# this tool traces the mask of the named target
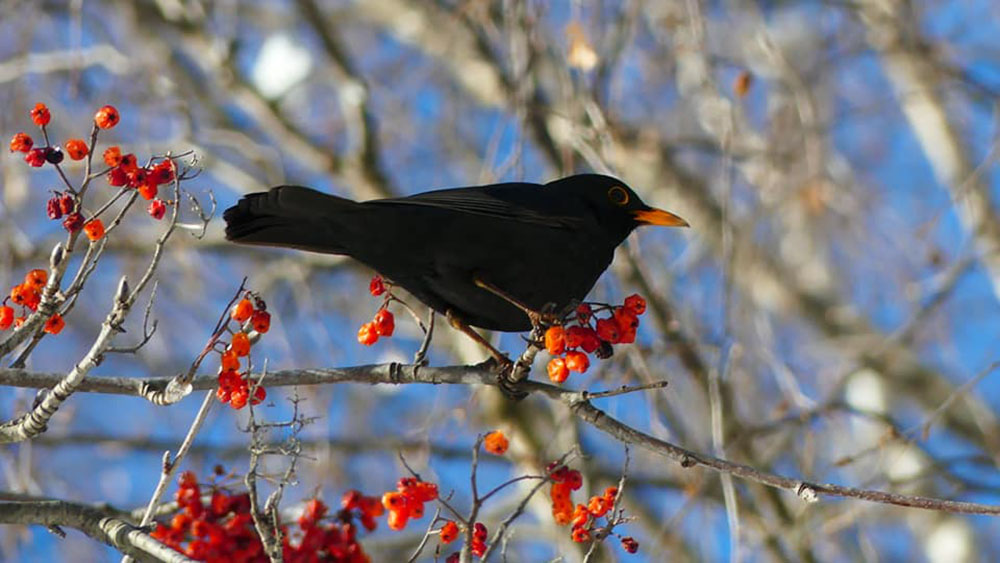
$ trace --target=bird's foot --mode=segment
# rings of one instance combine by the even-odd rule
[[[498,386],[503,395],[510,400],[519,401],[525,398],[529,394],[522,389],[521,382],[527,377],[527,372],[520,361],[514,362],[506,356],[492,356],[475,366],[489,371],[495,374]]]

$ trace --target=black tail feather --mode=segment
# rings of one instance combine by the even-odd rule
[[[236,205],[225,210],[223,217],[226,222],[225,235],[228,240],[243,244],[285,247],[324,253],[341,254],[346,252],[343,239],[344,229],[340,228],[339,215],[356,209],[357,203],[347,199],[323,193],[302,186],[278,186],[266,192],[250,194],[241,199]]]

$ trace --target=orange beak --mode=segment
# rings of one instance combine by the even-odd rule
[[[689,223],[682,218],[672,213],[662,210],[654,208],[644,210],[639,210],[634,212],[635,219],[639,224],[673,227],[689,227]]]

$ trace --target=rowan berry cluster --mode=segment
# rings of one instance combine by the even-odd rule
[[[34,139],[24,131],[14,134],[9,145],[10,151],[24,153],[24,159],[31,167],[42,167],[47,163],[57,167],[68,157],[75,162],[88,158],[93,156],[99,131],[115,127],[120,120],[120,114],[114,106],[106,105],[95,113],[90,145],[84,139],[72,138],[65,141],[62,147],[50,143],[48,127],[51,121],[51,111],[42,103],[37,103],[30,113],[31,120],[40,128],[45,146],[36,146]],[[176,166],[172,158],[153,159],[146,166],[140,167],[134,154],[123,154],[119,146],[111,146],[103,152],[104,163],[109,167],[106,172],[107,181],[111,186],[133,188],[147,200],[151,200],[146,212],[157,220],[164,216],[168,202],[156,198],[159,186],[174,181],[176,174]],[[63,226],[70,234],[82,230],[90,241],[100,240],[105,234],[105,226],[99,217],[84,217],[81,199],[83,192],[71,188],[66,191],[56,191],[46,204],[47,216],[54,220],[62,219]]]
[[[476,522],[473,526],[472,533],[472,540],[470,544],[470,552],[477,557],[482,557],[485,553],[487,546],[486,541],[488,538],[488,530],[484,524],[480,522]],[[460,532],[458,525],[454,521],[449,521],[440,529],[441,539],[442,543],[447,544],[454,540]],[[460,552],[454,552],[445,559],[445,563],[458,563],[460,560]],[[446,532],[449,539],[445,540]]]
[[[192,471],[181,474],[179,488],[175,496],[179,509],[167,523],[158,522],[151,536],[168,546],[196,560],[220,563],[234,561],[261,563],[269,561],[254,525],[249,494],[231,494],[213,483],[209,503],[204,503],[201,487]],[[370,560],[357,539],[354,520],[358,513],[368,514],[358,501],[381,511],[381,505],[372,497],[364,497],[352,490],[342,501],[343,508],[332,517],[327,516],[327,507],[319,498],[308,501],[297,521],[298,529],[290,529],[286,524],[280,527],[284,561],[292,563],[325,562],[366,563]],[[356,503],[349,506],[349,497]],[[370,525],[369,530],[374,528],[373,518]],[[218,467],[215,473],[223,474]]]
[[[391,290],[391,284],[385,282],[381,276],[375,275],[369,285],[369,291],[372,296],[383,296],[383,302],[371,321],[362,325],[359,329],[357,337],[358,342],[366,346],[371,346],[381,337],[391,337],[395,328],[395,321],[394,316],[388,309],[389,303],[396,299]]]
[[[421,481],[413,477],[401,477],[397,483],[396,491],[388,491],[382,495],[381,504],[389,512],[387,523],[391,530],[402,530],[410,519],[421,519],[424,514],[424,503],[438,499],[438,486],[433,483]]]
[[[266,398],[266,389],[259,385],[254,386],[249,378],[249,362],[244,370],[241,359],[249,355],[251,346],[250,331],[260,334],[268,332],[270,325],[270,315],[266,309],[266,304],[260,296],[247,290],[244,295],[233,307],[230,312],[230,322],[235,324],[235,328],[225,327],[232,336],[230,341],[220,353],[220,365],[218,377],[219,386],[217,390],[217,398],[223,403],[228,403],[235,409],[241,409],[249,402],[254,405],[258,404]]]
[[[4,298],[0,307],[0,331],[9,329],[12,325],[16,330],[24,323],[30,311],[35,311],[41,301],[41,293],[48,280],[48,272],[43,269],[33,269],[26,274],[22,283],[12,287],[8,296]],[[44,331],[50,334],[59,334],[65,326],[65,321],[59,313],[55,313],[45,322]],[[15,309],[8,302],[20,308],[19,315],[16,314]]]
[[[544,344],[548,352],[554,356],[547,365],[548,378],[555,383],[562,383],[567,379],[571,370],[583,374],[590,366],[589,354],[593,353],[599,358],[611,357],[613,344],[625,344],[634,342],[639,324],[638,317],[645,312],[646,302],[641,296],[634,294],[625,299],[623,305],[618,306],[584,303],[579,305],[575,311],[564,324],[551,326],[545,331]],[[609,316],[598,319],[598,313],[607,312]]]
[[[578,543],[591,541],[597,524],[596,519],[607,516],[614,511],[614,506],[619,493],[618,488],[614,486],[607,487],[602,495],[592,496],[586,504],[573,504],[572,492],[582,487],[582,477],[579,471],[572,469],[553,461],[546,469],[552,484],[550,491],[553,517],[557,524],[562,525],[571,524],[571,538]],[[621,538],[623,548],[630,553],[635,553],[638,549],[638,542],[630,537]]]

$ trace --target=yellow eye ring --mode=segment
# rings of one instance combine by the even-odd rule
[[[616,205],[623,206],[627,204],[630,198],[628,193],[622,186],[614,186],[608,190],[607,194],[610,201]]]

